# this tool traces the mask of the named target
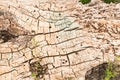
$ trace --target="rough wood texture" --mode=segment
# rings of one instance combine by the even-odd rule
[[[86,71],[92,67],[109,60],[114,61],[114,55],[120,55],[119,51],[120,45],[120,4],[106,4],[99,1],[99,3],[93,2],[87,5],[83,5],[77,2],[79,1],[75,0],[68,0],[70,1],[62,0],[1,0],[0,3],[0,8],[6,10],[4,11],[9,12],[14,15],[17,20],[16,22],[21,25],[16,30],[16,27],[9,27],[11,31],[9,32],[11,33],[15,33],[22,34],[17,31],[18,30],[26,30],[30,32],[27,36],[30,37],[30,38],[24,37],[25,36],[20,36],[20,38],[16,38],[22,40],[22,42],[27,41],[28,43],[23,48],[19,45],[24,45],[19,43],[21,42],[16,42],[16,44],[14,44],[14,39],[12,43],[8,42],[0,45],[0,79],[3,80],[34,80],[34,77],[31,76],[32,72],[33,71],[37,69],[42,69],[40,70],[34,72],[37,74],[36,78],[41,78],[41,80],[67,80],[71,79],[76,80],[84,80]],[[4,20],[0,20],[0,25],[1,27],[4,22],[9,23],[9,20],[5,21],[5,18]],[[34,64],[32,63],[39,63],[38,66],[40,67],[34,66]],[[9,24],[4,26],[7,28],[8,29]],[[4,14],[1,11],[0,15]],[[13,21],[13,25],[17,25],[14,23]],[[38,74],[38,71],[42,72]],[[32,36],[32,40],[31,40],[31,36]],[[25,40],[28,39],[30,40]],[[43,73],[45,74],[40,74]]]
[[[17,21],[16,16],[12,14],[8,11],[2,10],[1,8],[0,13],[1,13],[0,16],[0,45],[4,45],[4,43],[12,42],[14,44],[12,45],[16,45],[14,43],[20,44],[24,45],[25,44],[30,40],[30,36],[27,36],[31,33],[27,30],[26,31],[23,27],[22,28],[18,22],[17,24]],[[0,51],[1,53],[2,51],[3,50]]]

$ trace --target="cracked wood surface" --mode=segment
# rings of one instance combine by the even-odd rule
[[[66,0],[25,0],[15,0],[9,1],[11,0],[6,0],[4,1],[0,1],[0,9],[3,10],[7,11],[13,14],[17,20],[16,22],[22,27],[26,30],[30,32],[30,34],[26,35],[24,35],[28,37],[20,36],[24,38],[17,38],[22,40],[23,42],[26,41],[28,42],[25,46],[21,46],[25,43],[21,44],[19,42],[15,44],[14,45],[14,41],[10,43],[8,42],[1,44],[0,45],[0,76],[1,80],[34,80],[34,77],[31,76],[32,73],[31,70],[35,70],[33,62],[34,63],[39,62],[39,67],[44,70],[38,70],[40,71],[39,76],[40,80],[66,80],[70,78],[74,80],[84,80],[85,75],[86,71],[90,69],[90,68],[99,64],[110,60],[113,61],[114,59],[114,55],[120,55],[119,51],[120,45],[120,35],[119,37],[120,29],[120,4],[105,4],[101,2],[93,5],[83,5],[77,2],[77,0],[69,0],[67,3]],[[26,40],[26,38],[32,37],[31,41]],[[30,68],[30,66],[31,65],[34,67]],[[1,21],[0,19],[0,23],[2,23]]]

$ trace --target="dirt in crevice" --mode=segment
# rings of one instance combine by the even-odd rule
[[[47,73],[47,69],[48,69],[47,65],[41,65],[39,61],[37,61],[30,64],[30,70],[32,74],[32,76],[36,78],[36,79],[40,79],[44,77],[44,73],[45,75]]]

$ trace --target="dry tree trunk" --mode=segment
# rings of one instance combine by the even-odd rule
[[[5,0],[0,2],[0,76],[1,80],[84,80],[84,77],[87,70],[94,66],[109,60],[114,60],[114,55],[118,55],[119,49],[119,40],[120,36],[119,35],[120,31],[119,27],[120,17],[118,14],[120,14],[120,10],[119,5],[112,4],[110,5],[104,4],[100,2],[93,5],[85,5],[79,4],[77,0],[72,0],[68,1],[64,0]]]

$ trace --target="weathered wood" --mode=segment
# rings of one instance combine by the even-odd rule
[[[84,80],[86,71],[92,67],[104,62],[109,61],[114,61],[114,55],[119,55],[120,35],[120,11],[119,4],[104,4],[104,7],[102,2],[96,3],[93,5],[84,5],[80,4],[77,0],[68,0],[70,1],[62,0],[11,0],[5,0],[0,2],[0,8],[4,8],[5,12],[0,12],[0,30],[6,31],[8,37],[14,35],[10,40],[0,44],[0,76],[1,80],[35,80],[31,75],[34,71],[36,74],[36,78],[47,80],[66,80],[70,79],[77,80]],[[35,63],[39,63],[35,67]],[[7,15],[6,16],[1,15]],[[15,35],[15,40],[14,38]]]

